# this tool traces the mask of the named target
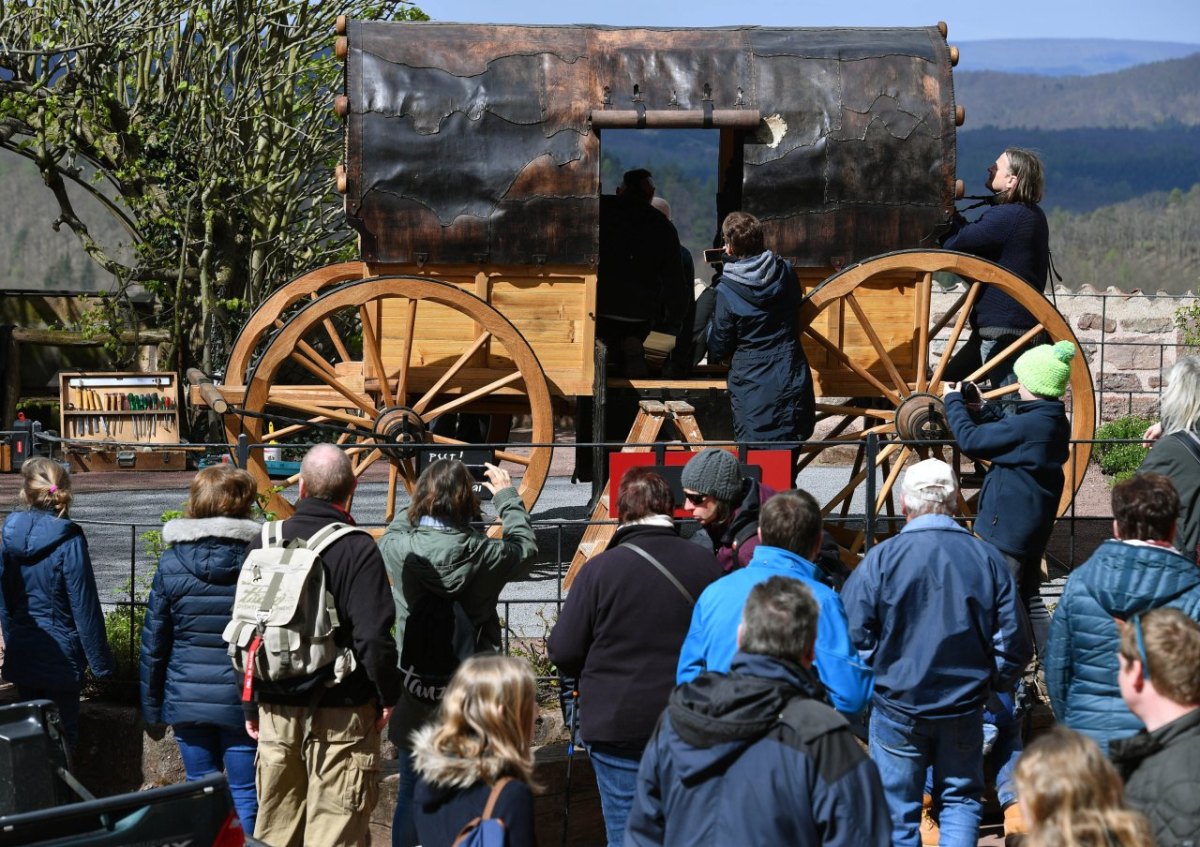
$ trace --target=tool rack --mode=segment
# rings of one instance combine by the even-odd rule
[[[114,470],[182,470],[187,462],[183,451],[166,449],[180,445],[177,377],[172,372],[60,373],[60,431],[69,444],[67,451],[74,469],[83,471]]]

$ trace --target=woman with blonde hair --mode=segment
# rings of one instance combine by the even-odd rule
[[[72,498],[69,473],[60,465],[46,457],[29,458],[22,466],[23,484],[20,500],[25,509],[11,513],[3,525],[0,559],[0,620],[4,641],[3,679],[16,685],[21,699],[51,699],[58,707],[70,748],[75,748],[78,738],[79,700],[85,673],[89,665],[98,679],[112,674],[113,664],[86,540],[81,528],[67,517]]]
[[[416,794],[416,830],[423,847],[451,846],[465,825],[482,815],[500,781],[506,778],[491,806],[490,817],[503,821],[508,847],[534,845],[532,740],[537,713],[535,680],[527,662],[513,657],[496,655],[471,657],[460,666],[447,688],[436,721],[412,734],[413,766],[418,775]]]
[[[1179,495],[1181,508],[1176,527],[1175,547],[1190,559],[1200,561],[1200,357],[1191,356],[1178,359],[1170,371],[1166,386],[1163,390],[1160,405],[1161,422],[1147,430],[1144,437],[1155,442],[1139,469],[1139,474],[1150,471],[1163,474],[1171,479]]]
[[[1015,778],[1022,812],[1031,829],[1021,847],[1154,847],[1146,818],[1125,806],[1122,781],[1095,741],[1058,724],[1029,744],[1016,766]]]
[[[239,683],[221,635],[231,616],[235,593],[248,541],[258,537],[261,525],[250,517],[258,495],[255,481],[247,472],[225,464],[204,468],[193,477],[184,517],[166,522],[161,537],[169,546],[162,555],[153,580],[142,636],[141,663],[141,708],[147,724],[172,724],[188,780],[224,771],[243,831],[253,833],[257,811],[255,780],[256,742],[247,734],[239,694]]]

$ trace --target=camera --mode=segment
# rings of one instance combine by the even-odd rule
[[[973,382],[966,381],[961,384],[961,392],[965,403],[972,405],[981,403],[983,400],[979,387]]]
[[[712,264],[719,264],[725,262],[730,258],[724,248],[711,248],[703,250],[703,255],[705,263]]]

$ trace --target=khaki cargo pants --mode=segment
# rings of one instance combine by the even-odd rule
[[[317,708],[313,714],[310,734],[305,738],[305,706],[259,704],[259,740],[256,764],[256,780],[259,808],[254,837],[274,847],[354,847],[369,844],[369,818],[378,798],[380,734],[374,727],[379,712],[375,706]]]

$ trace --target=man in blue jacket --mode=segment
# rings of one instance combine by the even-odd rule
[[[775,575],[751,588],[738,634],[739,647],[728,674],[707,672],[675,690],[641,761],[636,799],[627,823],[625,845],[633,845],[843,845],[847,847],[885,847],[890,844],[888,812],[876,766],[863,753],[846,720],[819,700],[820,686],[811,674],[819,612],[811,591],[798,579]]]
[[[869,737],[871,756],[879,767],[893,822],[893,843],[898,847],[917,847],[926,769],[933,767],[933,801],[940,807],[942,847],[973,847],[978,841],[983,783],[983,708],[990,691],[1008,691],[1031,657],[1030,639],[1014,581],[1000,552],[955,523],[958,488],[952,469],[945,463],[931,458],[909,468],[901,485],[901,503],[907,522],[900,533],[872,548],[845,584],[842,595],[849,616],[851,636],[876,676]]]
[[[712,584],[699,596],[680,655],[676,680],[680,684],[691,681],[704,671],[728,671],[737,648],[737,631],[745,601],[754,586],[778,574],[800,580],[810,589],[820,609],[815,646],[814,668],[834,708],[850,717],[862,711],[871,695],[873,674],[861,661],[850,638],[845,611],[836,592],[821,580],[819,569],[812,562],[821,548],[822,516],[816,500],[804,490],[789,490],[774,495],[762,507],[759,518],[759,542],[747,567],[736,570]]]

